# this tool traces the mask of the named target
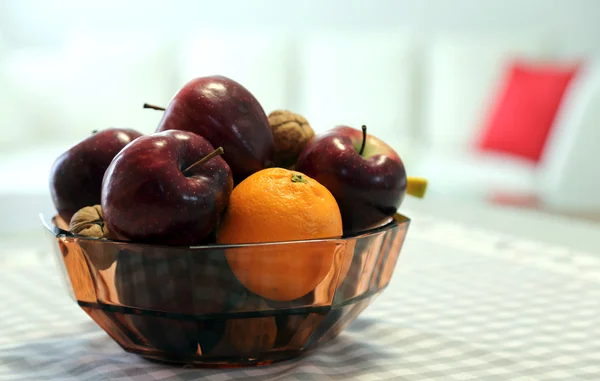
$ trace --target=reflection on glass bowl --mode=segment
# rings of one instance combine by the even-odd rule
[[[335,337],[367,307],[389,282],[401,250],[410,220],[397,214],[394,220],[383,226],[349,237],[342,238],[241,245],[211,245],[192,247],[149,245],[74,236],[42,218],[69,292],[83,310],[125,350],[152,360],[218,367],[262,365],[298,356]],[[295,270],[296,278],[285,279],[277,276],[277,266],[286,266]],[[316,260],[305,261],[307,255]]]

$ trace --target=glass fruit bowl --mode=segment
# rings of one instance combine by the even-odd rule
[[[42,218],[69,293],[84,311],[126,351],[157,361],[219,367],[261,365],[296,357],[335,337],[366,308],[389,283],[407,232],[410,219],[397,214],[392,221],[382,226],[351,237],[244,245],[211,245],[191,247],[148,245],[74,236]]]

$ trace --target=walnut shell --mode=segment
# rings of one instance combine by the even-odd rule
[[[274,346],[277,333],[277,325],[274,317],[255,317],[257,318],[237,319],[229,320],[226,325],[225,332],[225,337],[227,341],[238,353],[246,355],[256,355],[271,350]]]
[[[102,210],[100,205],[91,206],[85,207],[77,211],[73,216],[69,224],[69,231],[74,234],[88,237],[103,238],[107,237],[108,233],[108,230],[105,226],[103,218]]]
[[[305,147],[314,136],[314,132],[307,120],[302,116],[286,110],[275,110],[269,114],[268,119],[273,132],[274,142],[274,162],[276,166],[287,168],[293,168],[300,154]]]
[[[224,333],[220,342],[212,349],[211,354],[221,356],[233,355],[256,356],[259,354],[270,350],[274,347],[277,334],[277,324],[274,316],[265,316],[263,317],[232,319],[227,320]],[[260,299],[252,299],[241,301],[237,306],[247,308],[253,310],[261,310],[269,308],[265,302]]]

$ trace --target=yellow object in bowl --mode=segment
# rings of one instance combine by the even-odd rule
[[[407,177],[407,186],[406,193],[414,197],[420,198],[424,198],[427,188],[428,184],[428,180],[424,178],[418,177]]]

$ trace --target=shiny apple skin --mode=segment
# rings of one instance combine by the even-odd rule
[[[231,168],[236,184],[253,173],[272,165],[272,161],[274,149],[273,142],[273,134],[266,115],[258,100],[244,87],[233,80],[223,76],[209,76],[194,79],[185,84],[174,96],[167,107],[156,131],[177,130],[183,130],[193,132],[205,138],[215,147],[220,146],[224,148],[224,158]]]
[[[143,134],[131,129],[117,128],[110,128],[95,133],[75,144],[54,161],[50,174],[50,190],[53,203],[58,213],[64,221],[68,223],[75,212],[84,207],[100,204],[102,182],[104,174],[114,157],[128,144]]]
[[[316,136],[303,151],[297,162],[296,169],[321,183],[333,194],[340,208],[345,236],[384,224],[390,220],[402,203],[406,191],[407,179],[404,164],[396,152],[388,145],[372,135],[368,135],[363,156],[359,152],[362,141],[362,131],[346,126],[339,126],[323,134]]]
[[[233,186],[233,181],[230,168],[220,155],[194,167],[184,175],[184,170],[213,151],[214,147],[205,139],[193,133],[185,131],[166,131],[141,137],[121,151],[113,160],[106,172],[102,186],[102,205],[105,221],[111,234],[118,239],[146,243],[173,245],[192,245],[200,243],[215,227],[228,202]]]

